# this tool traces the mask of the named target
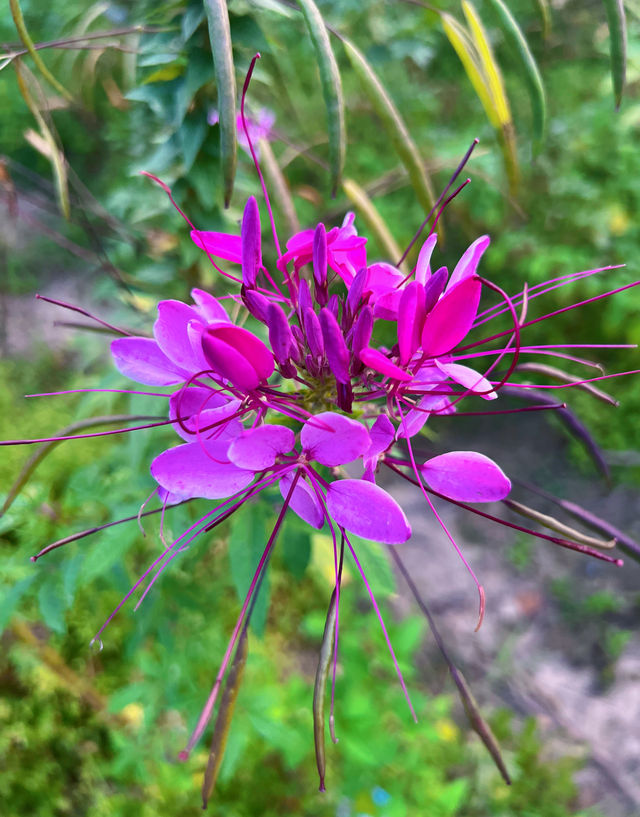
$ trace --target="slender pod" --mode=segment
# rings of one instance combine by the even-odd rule
[[[223,178],[225,207],[229,206],[234,184],[237,160],[236,117],[236,84],[228,12],[225,0],[204,0],[214,64],[217,88],[220,135],[220,149]]]
[[[626,18],[623,0],[603,0],[606,12],[610,36],[610,47],[611,69],[616,110],[620,107],[626,80],[627,41]]]
[[[322,16],[313,0],[298,0],[316,53],[327,117],[328,125],[332,196],[335,196],[341,181],[346,149],[346,139],[344,105],[341,80],[336,60],[330,45],[328,33]]]

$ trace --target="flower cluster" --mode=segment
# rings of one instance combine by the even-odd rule
[[[168,388],[168,421],[182,442],[158,454],[150,465],[163,515],[166,507],[197,498],[221,501],[169,545],[138,580],[96,634],[96,641],[122,605],[144,585],[139,604],[163,570],[201,534],[224,521],[267,488],[279,488],[284,502],[255,571],[208,700],[181,757],[186,757],[207,728],[225,679],[233,675],[260,584],[286,513],[291,510],[315,530],[327,526],[333,542],[335,585],[328,616],[318,677],[324,677],[333,654],[332,724],[338,640],[340,586],[345,549],[350,555],[370,595],[409,705],[409,699],[378,605],[359,561],[353,535],[393,546],[411,538],[411,524],[397,500],[377,482],[383,470],[416,485],[479,590],[479,627],[485,607],[483,588],[437,511],[432,497],[444,499],[483,517],[613,563],[622,562],[595,549],[600,543],[565,526],[554,527],[562,536],[534,532],[473,506],[507,499],[512,485],[496,462],[478,452],[453,449],[424,460],[415,456],[413,440],[434,415],[455,415],[468,397],[494,403],[504,390],[523,398],[534,384],[511,382],[521,355],[550,355],[579,364],[594,365],[573,354],[577,346],[523,345],[522,330],[558,312],[527,319],[529,304],[540,295],[603,270],[592,270],[559,277],[509,296],[477,271],[490,242],[486,235],[473,242],[451,270],[432,263],[438,241],[433,227],[410,266],[369,260],[366,239],[357,233],[352,212],[339,227],[318,226],[293,235],[282,252],[265,190],[277,261],[270,270],[263,260],[259,207],[254,196],[246,202],[239,235],[192,229],[191,237],[221,275],[238,285],[236,292],[219,299],[201,289],[192,290],[192,305],[176,300],[160,301],[152,337],[138,337],[100,321],[119,336],[110,347],[120,373],[146,386]],[[324,788],[323,709],[314,707],[320,788]],[[543,396],[534,406],[465,412],[477,415],[565,407]],[[33,560],[54,548],[101,528],[92,529],[45,547]],[[562,373],[562,388],[574,385],[590,388],[592,378],[573,382]],[[521,369],[558,374],[548,366],[528,364]],[[499,329],[485,335],[486,324],[499,321]],[[482,309],[483,294],[495,303]],[[26,439],[2,444],[44,442]],[[546,516],[541,523],[554,528]]]

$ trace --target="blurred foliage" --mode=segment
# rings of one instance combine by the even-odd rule
[[[146,465],[172,438],[171,431],[66,444],[46,458],[0,525],[2,553],[0,703],[0,799],[4,815],[195,815],[206,749],[181,766],[174,761],[205,695],[237,613],[237,597],[247,585],[247,564],[276,510],[277,495],[176,560],[135,615],[128,608],[111,624],[102,653],[89,654],[85,645],[159,548],[155,516],[144,540],[132,522],[54,553],[34,567],[26,558],[51,539],[136,512],[151,489]],[[531,302],[530,313],[549,312],[637,278],[636,250],[640,240],[637,140],[640,127],[638,9],[629,3],[627,92],[616,115],[609,71],[610,36],[602,3],[508,3],[542,76],[546,97],[546,137],[531,160],[541,131],[521,58],[492,1],[475,7],[491,47],[476,81],[490,95],[484,107],[442,27],[441,11],[466,25],[470,18],[454,0],[436,5],[326,0],[317,4],[327,23],[352,40],[388,93],[402,128],[364,87],[338,37],[329,39],[342,76],[347,138],[345,173],[369,195],[399,247],[406,246],[424,214],[414,191],[416,147],[437,195],[475,136],[482,140],[468,169],[473,182],[443,216],[447,240],[440,248],[448,264],[482,231],[494,237],[482,271],[509,291],[582,269],[627,262],[631,269],[609,271]],[[3,64],[0,103],[3,139],[0,190],[6,215],[0,254],[2,295],[18,296],[67,276],[114,321],[148,329],[159,297],[184,297],[195,284],[222,295],[227,288],[188,238],[188,230],[157,186],[136,174],[143,169],[161,176],[193,223],[204,229],[236,231],[246,196],[256,191],[255,170],[241,150],[231,207],[223,210],[218,126],[208,124],[218,102],[207,25],[200,0],[36,4],[21,4],[32,41],[67,40],[38,53],[74,100],[69,104],[36,72],[24,81],[65,163],[71,210],[68,224],[58,213],[50,147],[21,93],[10,63]],[[519,730],[503,712],[491,719],[516,781],[508,791],[448,695],[428,696],[416,678],[413,659],[421,637],[419,621],[390,622],[391,635],[421,718],[417,728],[411,724],[376,622],[364,609],[355,580],[345,587],[337,697],[340,746],[328,748],[328,795],[317,796],[310,706],[313,672],[330,585],[325,575],[326,543],[287,522],[253,626],[249,662],[211,812],[216,814],[467,815],[574,814],[573,760],[546,759],[532,721]],[[233,55],[240,86],[254,53],[261,51],[247,99],[250,111],[275,110],[271,144],[302,225],[337,222],[351,205],[343,191],[330,198],[328,136],[317,67],[301,13],[280,0],[229,1]],[[108,367],[103,337],[83,333],[65,353],[35,342],[26,361],[0,362],[2,437],[37,437],[92,413],[154,413],[152,398],[99,394],[23,402],[24,393],[67,388],[121,388],[121,378]],[[531,342],[640,343],[639,296],[634,289],[530,330]],[[611,409],[577,394],[577,410],[606,449],[640,448],[640,391],[631,377],[609,385],[622,404],[612,424]],[[610,627],[618,609],[593,595],[578,605],[568,588],[557,587],[558,603],[573,622],[591,621],[610,667],[622,648],[625,632]],[[202,502],[168,512],[164,535],[177,534],[198,518]],[[498,71],[510,107],[496,127],[491,121],[491,71]],[[382,598],[390,595],[394,584],[386,562],[370,552],[369,571]],[[2,449],[0,485],[9,487],[26,456],[23,449]],[[0,40],[10,54],[20,47],[9,9],[0,10]],[[610,371],[637,368],[637,357],[627,352],[598,351]],[[414,146],[390,149],[405,126]],[[512,560],[525,568],[530,556],[523,544]],[[373,236],[370,256],[383,253]],[[282,223],[283,207],[276,198],[276,218]],[[512,173],[505,172],[505,142]]]

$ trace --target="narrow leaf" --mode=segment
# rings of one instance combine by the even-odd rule
[[[319,777],[319,791],[325,791],[325,773],[326,769],[325,754],[325,690],[332,653],[334,639],[336,610],[335,605],[335,589],[331,597],[327,613],[319,656],[315,679],[313,701],[314,740],[315,746],[316,761]]]
[[[373,234],[383,255],[389,259],[399,259],[402,255],[402,251],[396,242],[379,212],[363,188],[351,179],[345,179],[342,186],[346,195],[362,216],[370,230]]]
[[[36,67],[51,86],[55,88],[63,97],[69,101],[73,101],[72,95],[51,73],[44,63],[37,50],[27,30],[20,5],[19,0],[10,0],[10,7],[15,26],[20,38],[33,60]]]
[[[330,45],[328,33],[322,16],[313,0],[298,0],[314,47],[319,70],[322,88],[327,114],[329,137],[329,149],[331,172],[332,197],[334,196],[341,181],[346,149],[346,142],[344,104],[341,80],[336,60]]]
[[[214,789],[220,767],[223,759],[234,711],[246,663],[248,650],[248,642],[247,629],[242,630],[232,665],[230,667],[215,723],[208,762],[203,782],[202,792],[203,808],[206,808]]]
[[[59,206],[64,218],[68,220],[70,216],[70,210],[66,161],[52,130],[48,125],[43,115],[31,94],[22,72],[27,72],[19,59],[14,64],[19,90],[40,128],[41,133],[47,145],[47,156],[53,167]]]
[[[546,122],[546,103],[544,87],[538,67],[521,30],[506,4],[501,0],[488,0],[499,18],[505,38],[517,55],[530,98],[533,119],[534,141],[534,152],[538,153],[544,138]]]
[[[450,15],[443,13],[441,17],[444,31],[457,54],[470,81],[480,101],[491,124],[496,130],[500,130],[500,122],[496,106],[491,94],[486,77],[483,72],[474,47],[464,27]]]
[[[418,200],[423,209],[428,213],[435,201],[435,196],[418,149],[410,134],[393,101],[362,53],[347,39],[343,37],[343,45],[354,70],[361,82],[368,97],[390,138],[397,154],[407,171]]]
[[[479,60],[488,83],[488,87],[493,100],[500,125],[504,127],[512,122],[511,115],[501,75],[490,46],[488,39],[476,10],[468,0],[463,0],[463,10],[468,22],[473,41],[477,50]]]
[[[616,110],[620,107],[626,79],[627,34],[626,27],[626,19],[623,0],[603,0],[607,16],[610,38],[611,69]]]
[[[519,177],[515,144],[515,135],[511,113],[501,73],[494,56],[487,36],[477,12],[472,4],[467,0],[463,0],[463,9],[469,25],[472,38],[478,54],[478,58],[486,79],[488,88],[494,103],[499,123],[503,155],[511,189],[516,190]]]
[[[234,184],[237,160],[237,147],[236,132],[237,128],[236,105],[236,84],[228,12],[225,0],[203,0],[207,17],[217,85],[220,138],[220,147],[223,178],[225,207],[229,206]]]

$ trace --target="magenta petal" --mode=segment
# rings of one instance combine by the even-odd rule
[[[389,419],[385,414],[381,414],[374,423],[370,431],[371,444],[365,453],[366,457],[377,456],[384,452],[391,444],[395,436],[395,428]]]
[[[210,325],[203,334],[202,346],[206,359],[214,370],[242,389],[253,390],[271,375],[274,369],[274,361],[271,353],[262,341],[246,329],[230,324]]]
[[[430,313],[444,291],[448,276],[448,271],[446,266],[442,266],[430,277],[425,286],[425,313]]]
[[[319,223],[315,230],[313,238],[313,274],[316,285],[321,288],[325,286],[327,279],[327,240],[325,227],[323,223]]]
[[[401,507],[388,493],[374,483],[365,480],[347,479],[333,482],[329,485],[326,495],[328,513],[338,525],[357,535],[370,540],[392,544],[397,544],[407,541],[411,535],[410,525]]]
[[[113,340],[110,348],[117,369],[124,375],[138,382],[146,385],[163,386],[172,385],[183,382],[187,379],[188,374],[175,365],[160,349],[155,340],[146,338],[127,337]]]
[[[484,399],[493,400],[498,397],[491,384],[483,375],[471,368],[460,364],[450,363],[445,364],[436,360],[436,364],[441,371],[446,374],[457,383],[474,393],[479,393]]]
[[[267,310],[267,323],[269,331],[269,342],[275,358],[281,364],[285,364],[289,358],[293,342],[293,338],[287,317],[284,311],[280,305],[276,303],[270,303]]]
[[[239,467],[259,471],[270,467],[274,465],[278,456],[289,452],[295,447],[295,435],[292,430],[284,426],[267,424],[243,431],[231,444],[227,453],[229,460]]]
[[[332,467],[350,462],[361,456],[369,446],[370,438],[368,430],[360,423],[344,416],[331,412],[324,412],[314,416],[307,421],[301,430],[300,439],[301,444],[308,457],[324,465]]]
[[[229,318],[222,304],[213,296],[207,292],[197,288],[191,289],[191,295],[194,301],[197,305],[197,310],[206,323],[216,321],[222,321],[229,322]]]
[[[393,321],[397,319],[397,315],[402,293],[402,289],[394,289],[376,298],[374,305],[374,317],[377,319],[389,320]]]
[[[202,339],[203,351],[208,363],[212,370],[222,377],[228,380],[239,389],[246,391],[252,391],[258,388],[261,382],[254,368],[246,358],[231,345],[205,332]]]
[[[484,502],[497,501],[506,497],[511,489],[510,481],[498,465],[488,457],[474,451],[454,451],[437,456],[425,462],[420,469],[428,486],[454,500],[466,502]]]
[[[242,264],[242,277],[244,285],[250,288],[255,287],[257,273],[262,262],[261,251],[261,243],[260,220],[258,206],[254,196],[250,196],[245,206],[242,223],[241,232]]]
[[[253,471],[239,469],[226,458],[227,442],[207,441],[189,443],[167,450],[154,459],[151,464],[151,474],[161,486],[172,494],[177,494],[184,498],[197,497],[209,499],[228,497],[247,486],[254,477]]]
[[[303,479],[299,479],[295,487],[291,496],[289,506],[297,515],[314,528],[318,529],[322,528],[324,521],[324,513],[323,508],[313,488]],[[281,479],[279,485],[282,496],[285,498],[288,494],[293,478],[292,472],[288,472]]]
[[[224,233],[208,231],[192,230],[191,237],[194,243],[210,255],[240,264],[242,260],[242,250],[241,237]]]
[[[448,289],[450,290],[461,281],[475,274],[477,267],[482,256],[490,243],[490,236],[484,235],[474,241],[463,254],[453,271],[449,282]]]
[[[302,313],[303,324],[307,342],[311,354],[317,357],[321,357],[324,353],[324,346],[321,325],[316,315],[311,308],[305,308]]]
[[[327,359],[330,367],[337,380],[342,383],[350,383],[349,367],[350,357],[342,332],[334,315],[327,306],[320,310],[319,316]]]
[[[433,251],[437,242],[437,233],[429,235],[425,241],[420,251],[416,265],[415,276],[416,281],[424,285],[431,278],[430,262]]]
[[[352,351],[355,357],[359,358],[359,353],[363,348],[368,346],[372,335],[373,327],[373,310],[369,305],[365,305],[361,310],[356,320],[353,328],[351,344]]]
[[[158,316],[153,329],[155,338],[161,350],[178,366],[193,372],[200,371],[200,361],[194,353],[188,329],[189,324],[194,321],[203,323],[202,318],[195,308],[176,300],[166,300],[158,303]]]
[[[206,438],[224,439],[228,441],[242,431],[242,427],[238,420],[229,420],[225,423],[225,418],[229,418],[238,411],[241,402],[235,399],[230,400],[225,396],[206,388],[196,387],[189,387],[178,391],[172,395],[169,401],[169,413],[170,419],[174,420],[178,417],[182,418],[182,423],[176,422],[172,425],[178,435],[188,442],[195,441],[196,429]]]
[[[368,367],[373,369],[378,372],[395,380],[406,382],[412,379],[411,375],[392,362],[380,351],[371,347],[366,347],[360,350],[359,355],[360,360]]]
[[[425,354],[434,357],[448,353],[458,345],[468,334],[477,313],[481,292],[481,282],[475,278],[467,278],[446,293],[437,303],[426,319],[422,335],[422,346]]]
[[[415,281],[410,283],[403,289],[398,308],[397,327],[398,342],[400,353],[400,360],[403,366],[408,363],[420,344],[422,331],[426,315],[425,308],[425,291],[423,285]]]

